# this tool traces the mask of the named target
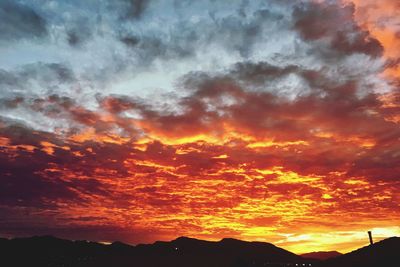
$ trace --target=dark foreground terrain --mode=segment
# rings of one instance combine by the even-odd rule
[[[304,258],[315,259],[321,260],[325,260],[331,258],[337,257],[342,255],[344,255],[336,251],[320,251],[318,252],[314,252],[302,254],[300,255]]]
[[[398,267],[400,256],[400,238],[394,237],[343,255],[322,261],[304,258],[268,243],[256,242],[248,242],[232,239],[224,239],[218,242],[212,242],[183,237],[177,239],[170,242],[157,242],[153,244],[132,246],[118,242],[108,245],[84,241],[70,241],[47,236],[27,238],[0,239],[0,266],[11,267],[17,266],[64,267],[122,267],[126,266],[137,267],[233,267],[290,266],[341,267]]]

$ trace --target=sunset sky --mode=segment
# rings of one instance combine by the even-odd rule
[[[117,240],[133,244],[175,239],[181,235],[213,241],[228,237],[251,241],[266,241],[296,253],[320,250],[349,251],[368,244],[367,230],[372,230],[375,240],[400,234],[400,2],[396,0],[318,1],[254,0],[117,0],[0,0],[0,238],[49,234],[64,238],[111,242]]]

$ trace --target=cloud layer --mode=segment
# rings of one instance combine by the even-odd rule
[[[384,32],[397,36],[395,16],[384,19],[367,4],[336,1],[235,1],[231,5],[218,1],[178,1],[168,4],[163,1],[99,1],[98,5],[72,1],[3,2],[0,6],[0,37],[0,53],[5,59],[0,65],[0,178],[0,236],[54,234],[66,237],[108,241],[117,239],[133,243],[175,238],[182,235],[211,239],[230,237],[273,242],[299,252],[307,251],[314,244],[316,249],[337,249],[345,251],[363,244],[362,232],[374,228],[379,238],[399,234],[400,112],[400,98],[398,68],[399,57],[381,33],[377,23],[385,21]],[[368,10],[369,17],[363,16],[360,10]]]

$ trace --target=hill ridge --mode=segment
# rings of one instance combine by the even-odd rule
[[[209,241],[183,236],[170,241],[158,241],[151,244],[140,244],[133,246],[117,241],[110,244],[105,244],[83,240],[73,241],[51,236],[35,236],[24,238],[4,239],[0,238],[0,250],[4,255],[0,260],[0,265],[11,267],[34,266],[97,267],[116,266],[181,267],[187,266],[198,267],[227,267],[296,266],[335,267],[374,267],[379,266],[398,267],[392,263],[399,261],[400,237],[389,238],[340,256],[322,261],[318,260],[305,258],[267,242],[247,241],[230,238],[224,238],[218,241]],[[22,255],[17,257],[13,255]]]

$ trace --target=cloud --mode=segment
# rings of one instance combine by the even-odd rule
[[[45,37],[48,33],[46,20],[41,16],[34,10],[27,6],[17,3],[13,1],[2,1],[0,4],[0,37],[2,41],[14,41],[22,39],[39,38]]]
[[[70,25],[68,26],[67,35],[67,41],[69,45],[74,46],[78,46],[84,43],[92,38],[92,29],[88,27],[89,22],[85,20],[81,20],[76,23],[76,25]]]
[[[63,86],[66,84],[72,84],[75,80],[75,76],[72,70],[60,63],[48,63],[38,62],[36,63],[28,64],[14,70],[10,71],[0,69],[0,85],[4,94],[16,94],[20,93],[31,94],[40,93],[40,91],[48,92],[55,89],[59,86]]]
[[[0,215],[7,223],[0,225],[0,233],[22,234],[51,233],[73,238],[79,233],[90,240],[121,239],[129,230],[140,235],[127,235],[124,240],[131,242],[188,235],[204,238],[219,238],[228,234],[238,238],[253,239],[265,236],[279,242],[284,234],[308,231],[342,231],[358,227],[389,226],[398,221],[398,176],[400,163],[399,144],[399,95],[396,83],[381,74],[396,67],[396,60],[388,62],[380,43],[356,18],[355,5],[338,2],[309,2],[271,1],[267,3],[237,2],[228,4],[216,1],[179,2],[174,5],[153,1],[101,1],[97,10],[90,3],[68,3],[32,5],[32,9],[43,15],[51,37],[38,44],[27,39],[9,48],[0,72],[0,108],[2,112],[0,123],[0,176],[4,185],[0,195]],[[274,223],[273,228],[263,227],[262,223]],[[111,232],[99,234],[100,229]]]
[[[321,40],[326,39],[332,49],[342,53],[361,53],[375,57],[380,57],[383,53],[383,47],[378,40],[371,36],[369,32],[361,28],[354,19],[355,8],[354,4],[350,3],[343,6],[335,2],[306,2],[295,8],[293,12],[294,22],[294,28],[299,31],[302,38],[308,41]]]
[[[128,0],[125,2],[128,2],[129,6],[129,8],[127,12],[127,16],[129,17],[136,18],[140,18],[140,17],[146,9],[150,1],[148,0]]]

